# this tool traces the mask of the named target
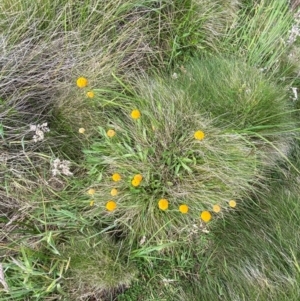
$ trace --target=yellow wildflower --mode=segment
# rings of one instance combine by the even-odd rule
[[[131,117],[134,119],[139,119],[141,115],[140,111],[136,109],[131,112]]]
[[[88,91],[86,94],[87,97],[90,98],[94,98],[95,95],[93,91]]]
[[[117,206],[116,202],[115,202],[111,200],[112,201],[108,201],[106,204],[106,209],[109,211],[114,211],[115,210]]]
[[[140,174],[136,174],[133,179],[138,181],[141,182],[143,178],[144,177]]]
[[[200,131],[196,131],[194,134],[194,138],[197,140],[203,140],[205,136],[205,133],[203,131],[199,130]]]
[[[85,133],[85,129],[83,128],[79,128],[78,132],[81,134],[84,134]]]
[[[92,189],[92,188],[88,190],[88,194],[90,195],[94,195],[95,193],[95,189]]]
[[[206,223],[210,221],[212,217],[210,212],[208,211],[205,211],[201,212],[200,218]]]
[[[160,199],[158,203],[159,210],[160,209],[164,211],[168,209],[169,203],[167,199]]]
[[[83,88],[87,86],[88,84],[88,82],[86,78],[84,77],[80,77],[76,80],[78,81],[76,82],[78,87],[81,88]]]
[[[233,208],[236,207],[236,201],[234,200],[230,200],[229,202],[229,206]]]
[[[136,180],[138,179],[133,179],[131,182],[132,186],[136,187],[140,185],[140,181]]]
[[[118,194],[118,190],[115,188],[113,188],[110,193],[112,196],[116,196]]]
[[[116,182],[120,181],[121,179],[121,175],[118,173],[114,173],[112,176],[112,180]]]
[[[106,134],[107,134],[108,137],[113,138],[111,137],[115,136],[116,133],[113,129],[109,129],[111,130],[108,130]]]
[[[91,200],[89,205],[92,207],[93,206],[94,206],[95,201],[93,200]]]
[[[215,205],[213,206],[213,210],[215,213],[219,213],[221,211],[221,207],[219,205]]]
[[[187,205],[185,204],[183,204],[179,206],[179,211],[184,214],[186,214],[187,213],[189,209]]]

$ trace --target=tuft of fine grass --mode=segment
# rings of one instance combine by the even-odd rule
[[[247,4],[241,9],[236,23],[230,29],[224,40],[224,48],[225,52],[238,57],[243,57],[252,66],[258,67],[271,74],[279,71],[281,58],[289,51],[288,39],[293,20],[293,15],[288,5],[287,1],[283,0],[273,1],[263,1]]]
[[[214,1],[204,0],[187,0],[177,1],[162,1],[159,11],[157,6],[153,11],[153,15],[154,19],[158,18],[157,44],[158,48],[162,50],[162,57],[168,70],[172,70],[172,68],[177,67],[190,60],[193,56],[203,55],[203,53],[210,53],[219,52],[224,37],[229,29],[235,24],[239,10],[239,1],[228,1],[218,0]],[[154,32],[148,33],[153,34]]]
[[[208,114],[213,120],[214,125],[221,128],[225,127],[252,137],[257,143],[258,148],[268,148],[270,162],[278,159],[278,157],[287,155],[293,138],[297,130],[294,105],[291,101],[287,86],[273,81],[272,78],[264,74],[255,68],[251,67],[242,60],[238,60],[232,57],[226,58],[214,57],[197,60],[187,66],[184,72],[179,73],[177,80],[173,80],[170,85],[178,85],[184,91],[188,92],[192,101],[200,112]]]
[[[89,239],[80,235],[73,236],[68,242],[60,246],[63,257],[70,260],[69,272],[65,276],[64,288],[68,291],[69,298],[73,300],[80,300],[90,298],[94,298],[98,300],[104,298],[108,300],[114,298],[115,295],[128,288],[131,282],[135,278],[136,272],[135,267],[127,262],[121,246],[113,242],[106,236],[99,237],[99,234],[95,233]]]

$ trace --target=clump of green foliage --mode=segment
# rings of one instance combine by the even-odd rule
[[[192,62],[186,66],[185,73],[179,73],[178,80],[171,82],[170,85],[178,86],[183,90],[188,92],[191,100],[198,110],[209,115],[213,118],[215,126],[224,127],[236,130],[245,131],[252,131],[258,133],[273,133],[278,140],[278,135],[294,127],[293,119],[291,118],[292,104],[289,100],[289,95],[286,86],[272,81],[270,77],[257,68],[251,67],[245,62],[234,57],[224,58],[214,57],[212,58],[205,58]]]
[[[143,79],[136,81],[133,88],[123,86],[127,93],[112,93],[108,102],[103,93],[109,91],[95,90],[99,95],[95,100],[103,109],[103,115],[99,123],[99,135],[92,138],[94,142],[89,150],[85,151],[90,174],[95,179],[92,185],[96,192],[94,197],[96,206],[88,214],[92,216],[107,216],[105,207],[108,201],[114,201],[113,214],[109,215],[116,224],[126,228],[137,239],[143,235],[165,241],[172,240],[186,226],[191,226],[203,211],[212,211],[214,205],[220,205],[224,212],[229,208],[228,203],[231,199],[240,200],[256,192],[259,186],[264,186],[263,180],[265,169],[275,162],[283,153],[292,138],[291,132],[294,125],[291,115],[286,93],[281,87],[271,83],[258,71],[252,67],[247,68],[244,63],[220,58],[213,58],[196,61],[188,66],[183,74],[176,79]],[[186,215],[181,213],[179,207],[183,203],[190,209]],[[134,183],[136,174],[142,174],[142,181]],[[161,199],[168,201],[163,209],[159,203]],[[119,174],[121,179],[114,180],[113,174]],[[111,195],[111,189],[117,189],[117,193]]]

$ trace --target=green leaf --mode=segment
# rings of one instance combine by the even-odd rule
[[[4,129],[3,124],[0,124],[0,135],[3,140],[4,138]]]
[[[186,164],[181,161],[181,166],[186,170],[191,173],[192,173],[192,169],[186,165]]]

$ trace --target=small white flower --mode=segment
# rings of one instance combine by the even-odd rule
[[[297,87],[291,87],[292,91],[294,95],[293,100],[297,100],[298,98]]]
[[[30,125],[30,131],[36,131],[37,126],[35,125]]]
[[[59,170],[55,168],[52,169],[52,174],[54,177],[60,174]]]
[[[53,162],[54,167],[57,168],[58,168],[58,167],[60,163],[60,159],[56,158]]]
[[[49,132],[50,130],[48,127],[47,121],[46,123],[43,123],[40,127],[40,129],[44,132]]]
[[[37,140],[40,141],[42,141],[44,138],[44,132],[42,130],[38,129],[36,131],[36,135],[34,136],[37,136]]]
[[[62,162],[59,158],[56,158],[52,163],[52,174],[54,177],[62,174],[67,176],[71,176],[74,174],[69,170],[71,162],[67,160],[63,160]]]
[[[47,125],[47,123],[44,123],[40,125],[30,125],[30,131],[34,131],[35,133],[35,135],[33,137],[34,142],[42,141],[44,138],[44,133],[49,132],[50,130]]]
[[[173,78],[171,79],[178,79],[178,74],[177,73],[173,73],[171,77]]]
[[[60,166],[62,173],[63,174],[67,176],[69,176],[74,175],[72,174],[74,173],[70,172],[69,167],[71,163],[72,162],[66,161],[68,160],[63,160],[61,164],[60,165]]]
[[[144,235],[141,239],[139,243],[141,245],[143,245],[144,244],[146,240],[146,236]]]

